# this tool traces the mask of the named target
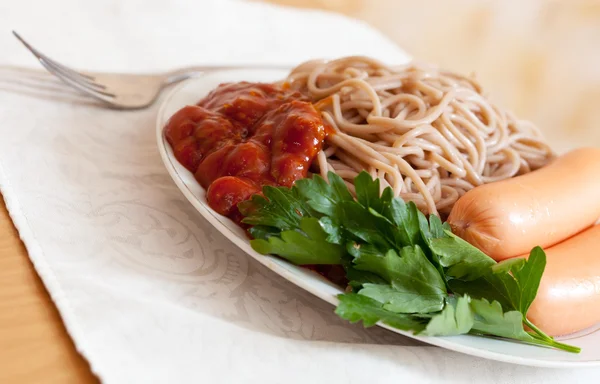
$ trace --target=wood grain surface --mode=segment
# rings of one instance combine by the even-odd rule
[[[93,376],[85,359],[78,354],[62,323],[58,313],[30,261],[25,248],[16,231],[5,207],[4,201],[0,196],[0,357],[0,383],[94,383],[98,380]]]

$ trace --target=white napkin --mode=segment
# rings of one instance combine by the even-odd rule
[[[157,105],[147,110],[122,112],[99,108],[42,73],[10,66],[40,67],[7,30],[13,27],[45,52],[72,65],[91,69],[126,71],[154,71],[201,63],[287,63],[292,65],[310,58],[365,54],[396,64],[408,57],[383,36],[363,24],[336,15],[229,1],[122,1],[86,2],[74,0],[0,2],[0,98],[0,187],[6,203],[33,262],[57,306],[78,350],[89,360],[93,372],[107,383],[193,382],[224,383],[251,382],[260,383],[465,382],[471,380],[498,383],[576,381],[597,376],[600,370],[545,370],[498,363],[422,345],[404,337],[375,328],[366,330],[338,319],[327,304],[278,277],[238,250],[204,221],[178,191],[163,168],[153,135]]]

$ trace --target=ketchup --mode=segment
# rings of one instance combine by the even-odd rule
[[[260,192],[264,185],[291,187],[296,180],[306,177],[311,164],[323,145],[327,132],[320,114],[302,94],[274,84],[241,82],[222,84],[194,106],[186,106],[173,115],[166,125],[165,133],[178,161],[194,174],[199,183],[206,189],[208,203],[216,212],[229,217],[239,224],[242,218],[237,208],[237,204]]]

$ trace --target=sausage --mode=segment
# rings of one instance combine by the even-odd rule
[[[546,250],[547,262],[537,295],[528,312],[527,317],[537,326],[551,336],[557,336],[564,335],[579,331],[600,323],[600,225],[596,225]]]
[[[448,218],[448,222],[453,232],[481,250],[497,261],[527,253],[535,246],[548,247],[568,238],[593,225],[600,216],[600,149],[592,148],[582,148],[570,152],[556,159],[547,166],[533,172],[513,178],[477,187],[467,193],[456,202]]]

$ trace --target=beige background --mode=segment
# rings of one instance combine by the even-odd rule
[[[484,0],[411,0],[268,0],[279,4],[326,9],[362,19],[379,29],[419,59],[438,63],[447,68],[463,72],[474,71],[493,97],[522,116],[536,122],[559,149],[584,144],[600,145],[600,130],[595,125],[600,116],[600,1]],[[91,382],[93,378],[85,361],[76,352],[61,323],[58,315],[36,274],[0,199],[0,282],[4,282],[0,300],[0,382]]]
[[[446,68],[466,73],[474,72],[492,98],[511,109],[521,117],[531,120],[540,126],[554,146],[559,150],[582,144],[600,145],[600,129],[597,124],[600,119],[600,1],[592,0],[553,1],[543,0],[451,0],[273,0],[274,3],[320,8],[338,12],[364,20],[389,36],[417,59],[437,63]]]

